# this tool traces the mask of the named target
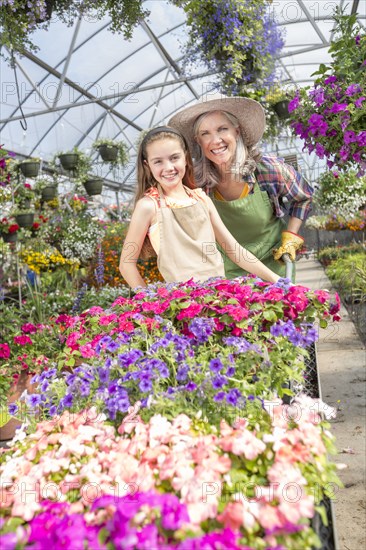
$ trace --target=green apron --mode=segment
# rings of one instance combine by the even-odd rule
[[[285,265],[273,258],[273,249],[279,247],[281,242],[281,233],[286,227],[285,222],[274,215],[272,205],[267,192],[261,191],[259,185],[255,181],[253,192],[243,198],[231,201],[222,201],[210,196],[224,224],[241,246],[249,250],[269,268],[282,277],[285,277]],[[226,278],[231,279],[248,273],[243,270],[227,257],[223,250],[219,247],[220,251],[223,255]]]

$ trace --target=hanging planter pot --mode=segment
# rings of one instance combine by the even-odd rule
[[[40,169],[40,163],[39,161],[36,161],[32,162],[24,162],[19,164],[19,167],[21,171],[25,177],[31,177],[29,178],[37,177]]]
[[[103,180],[98,178],[92,178],[82,183],[83,184],[88,195],[91,196],[97,195],[101,194],[103,186]]]
[[[34,222],[34,213],[29,212],[31,213],[22,213],[14,216],[19,226],[25,228],[31,228]]]
[[[42,201],[49,201],[54,199],[57,195],[57,188],[54,186],[48,186],[42,189],[41,197]]]
[[[282,100],[272,106],[277,115],[280,119],[286,119],[290,117],[290,114],[288,108],[289,104],[289,100],[285,99],[286,100]]]
[[[99,145],[98,150],[104,162],[112,162],[116,161],[118,154],[118,148],[114,146],[104,145]]]
[[[61,163],[62,167],[66,170],[71,170],[75,169],[78,163],[79,157],[77,154],[73,153],[64,153],[66,154],[62,154],[58,157]]]
[[[12,243],[17,241],[17,232],[13,232],[15,233],[1,233],[1,237],[3,238],[4,242],[8,243]]]

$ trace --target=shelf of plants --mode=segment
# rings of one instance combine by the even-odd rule
[[[110,308],[93,307],[79,315],[60,315],[46,331],[62,344],[56,353],[31,366],[35,391],[9,407],[13,416],[27,421],[27,435],[18,434],[11,447],[0,454],[0,474],[5,482],[0,507],[3,518],[1,540],[9,548],[61,548],[190,548],[291,549],[336,548],[323,540],[325,518],[330,517],[327,488],[338,481],[335,465],[326,459],[334,444],[325,415],[334,411],[302,392],[289,406],[282,403],[285,382],[290,379],[299,384],[304,380],[306,349],[317,339],[316,321],[323,326],[330,320],[338,320],[339,301],[324,291],[312,291],[282,282],[272,286],[250,277],[234,281],[214,280],[205,284],[156,284],[130,297],[118,297]],[[23,325],[23,338],[36,339],[40,328]],[[326,529],[326,539],[335,541],[329,533],[331,526]]]

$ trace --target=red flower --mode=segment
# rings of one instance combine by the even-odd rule
[[[41,226],[40,225],[38,222],[34,222],[32,226],[32,229],[36,230],[37,229]]]
[[[11,226],[10,224],[8,231],[9,233],[13,233],[17,232],[20,228],[21,227],[17,224],[12,224]]]

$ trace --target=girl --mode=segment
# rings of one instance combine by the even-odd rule
[[[166,282],[186,281],[192,278],[199,281],[203,281],[213,277],[225,276],[223,261],[216,245],[216,240],[232,260],[243,269],[271,282],[277,282],[279,276],[265,266],[252,254],[238,244],[223,224],[211,200],[202,190],[195,187],[193,176],[193,165],[187,144],[181,133],[169,127],[158,127],[148,132],[141,143],[138,154],[138,187],[136,195],[135,207],[120,258],[120,272],[131,288],[146,286],[136,266],[140,253],[146,256],[151,245],[158,258],[158,268]]]

